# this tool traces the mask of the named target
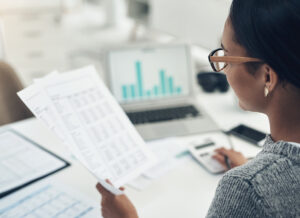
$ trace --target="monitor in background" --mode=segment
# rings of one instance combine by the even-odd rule
[[[151,0],[150,26],[154,29],[156,29],[183,39],[192,43],[198,44],[202,47],[209,49],[213,49],[220,46],[220,41],[224,24],[229,12],[230,5],[232,0],[157,0]]]
[[[129,103],[150,100],[161,100],[166,98],[170,99],[171,98],[186,96],[190,94],[190,77],[191,65],[189,61],[189,50],[187,46],[183,45],[173,45],[169,46],[163,46],[127,48],[116,50],[111,50],[108,55],[108,62],[110,75],[110,86],[113,93],[117,100],[121,103]]]

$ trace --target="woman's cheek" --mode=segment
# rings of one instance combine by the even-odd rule
[[[236,85],[237,85],[234,77],[233,76],[232,72],[229,70],[227,70],[223,72],[225,73],[225,74],[228,82],[231,87],[234,91],[236,94]]]
[[[241,102],[243,98],[242,93],[243,93],[243,89],[246,89],[247,84],[243,84],[246,82],[237,74],[241,72],[235,72],[227,70],[225,73],[226,73],[227,80],[233,90],[235,94],[239,100],[239,102]],[[245,109],[243,105],[240,104],[241,108],[244,109]]]

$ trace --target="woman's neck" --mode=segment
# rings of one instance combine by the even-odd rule
[[[273,104],[269,108],[267,115],[269,119],[271,135],[274,141],[284,140],[284,141],[300,143],[300,100],[299,96],[284,95],[286,96],[281,96],[281,98],[273,99]]]
[[[300,143],[300,119],[290,119],[286,118],[285,120],[281,119],[273,118],[269,116],[270,126],[271,135],[273,140],[276,141],[283,140],[283,141]]]

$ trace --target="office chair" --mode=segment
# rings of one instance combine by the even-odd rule
[[[13,69],[8,64],[4,62],[5,58],[5,37],[4,26],[2,20],[0,20],[0,125],[2,125],[17,121],[28,118],[32,116],[31,112],[26,107],[17,96],[16,92],[20,91],[23,87],[17,75]]]
[[[2,125],[21,120],[31,117],[32,115],[31,113],[18,97],[16,93],[22,89],[23,87],[21,83],[14,70],[9,65],[2,61],[0,61],[0,125]]]

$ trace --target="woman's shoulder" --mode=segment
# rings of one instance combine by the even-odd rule
[[[283,141],[274,142],[269,135],[266,140],[265,144],[261,152],[254,158],[249,161],[245,164],[239,167],[237,167],[227,172],[225,175],[230,177],[239,178],[247,180],[252,180],[258,177],[270,175],[273,176],[277,171],[280,175],[282,170],[287,172],[292,171],[300,167],[300,147]]]
[[[227,210],[228,217],[233,213],[232,208],[238,208],[233,212],[237,213],[235,217],[253,217],[253,212],[259,217],[273,217],[280,214],[284,217],[295,217],[295,214],[300,214],[298,207],[300,203],[300,199],[298,195],[299,191],[300,177],[300,164],[294,161],[287,156],[283,155],[265,152],[261,152],[259,155],[244,165],[233,169],[227,172],[223,177],[219,183],[215,197],[209,213],[209,217],[216,217],[215,214],[224,214]],[[252,213],[245,214],[248,210]],[[221,218],[225,216],[217,216]]]
[[[264,213],[268,214],[272,217],[281,213],[282,217],[295,217],[295,214],[300,214],[300,210],[298,206],[300,203],[299,193],[300,175],[300,154],[299,156],[300,147],[286,142],[268,143],[259,154],[253,159],[244,165],[233,169],[227,172],[219,183],[220,196],[223,194],[223,187],[227,187],[229,194],[227,195],[237,195],[236,199],[242,196],[252,196],[247,201],[251,199],[258,204],[264,209]]]
[[[264,173],[262,172],[276,162],[280,157],[276,155],[273,155],[265,154],[261,152],[254,158],[250,160],[245,164],[241,166],[232,169],[227,172],[224,176],[229,177],[237,178],[245,180],[252,180],[257,174]]]

